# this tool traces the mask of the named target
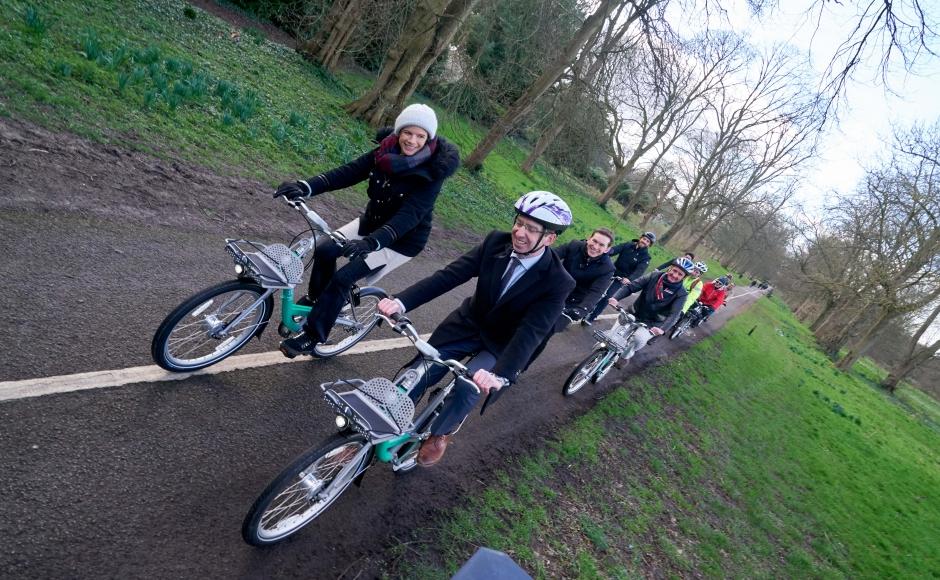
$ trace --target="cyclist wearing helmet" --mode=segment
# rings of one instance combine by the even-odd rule
[[[565,268],[575,281],[576,286],[566,299],[563,313],[530,358],[529,365],[540,355],[553,335],[564,330],[571,323],[582,319],[604,294],[614,272],[614,267],[607,252],[615,238],[613,232],[606,228],[597,228],[587,240],[573,241],[552,250],[560,257]]]
[[[695,326],[697,326],[706,320],[725,303],[730,282],[727,277],[723,276],[705,284],[702,289],[701,295],[698,300],[703,306],[703,315]]]
[[[592,311],[582,322],[587,325],[591,324],[607,305],[607,300],[615,294],[622,286],[643,275],[651,259],[648,248],[656,242],[656,234],[650,231],[645,233],[637,239],[615,246],[610,250],[609,255],[618,257],[614,263],[615,271],[613,279],[603,297],[597,302]]]
[[[702,291],[703,284],[701,280],[701,276],[708,271],[707,265],[703,261],[695,262],[692,272],[683,281],[683,285],[688,293],[686,300],[682,309],[683,313],[687,312],[691,306],[695,303]]]
[[[634,352],[643,348],[652,337],[661,335],[678,320],[687,295],[683,280],[694,268],[694,264],[683,256],[677,259],[664,271],[655,271],[626,285],[610,298],[608,303],[613,306],[618,306],[618,300],[639,291],[639,296],[630,308],[637,321],[646,324],[649,328],[640,328],[634,336],[636,347]]]
[[[315,304],[302,333],[281,343],[281,351],[290,358],[303,354],[311,354],[316,344],[325,341],[355,282],[369,275],[371,284],[424,250],[431,231],[434,205],[443,183],[459,167],[459,153],[456,146],[436,135],[438,122],[434,111],[425,104],[413,104],[403,109],[395,122],[394,129],[382,129],[377,135],[378,147],[347,164],[304,181],[283,182],[273,196],[294,199],[313,196],[367,181],[368,203],[362,216],[338,229],[350,242],[341,248],[325,235],[317,246],[307,296],[300,301],[308,305]],[[342,255],[350,260],[337,271],[336,261]]]
[[[439,350],[443,359],[471,358],[467,364],[473,374],[473,381],[484,395],[493,394],[487,403],[492,403],[499,389],[512,384],[561,314],[567,297],[576,285],[556,254],[548,249],[572,220],[570,209],[562,199],[549,192],[535,191],[523,195],[515,204],[516,215],[510,233],[493,231],[477,246],[447,266],[396,295],[394,299],[382,299],[377,308],[386,316],[412,310],[472,279],[477,278],[475,291],[435,329],[428,342]],[[417,462],[426,467],[437,463],[445,453],[449,437],[460,425],[481,397],[465,381],[460,381],[431,428],[431,437],[422,443]],[[409,365],[423,375],[408,395],[417,401],[425,390],[443,377],[446,371],[440,367],[424,368],[421,357],[416,357]]]
[[[668,267],[674,263],[674,260],[670,260],[658,266],[655,270],[665,271]],[[695,257],[693,252],[687,251],[681,256],[691,261],[693,261]]]

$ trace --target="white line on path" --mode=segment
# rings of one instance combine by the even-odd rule
[[[155,365],[134,367],[122,369],[90,372],[16,381],[0,382],[0,401],[82,390],[119,386],[128,384],[180,380],[184,380],[193,376],[215,374],[237,370],[267,366],[278,364],[310,361],[306,356],[288,360],[280,351],[233,356],[211,367],[197,371],[185,373],[171,373]],[[339,356],[369,353],[406,347],[411,345],[407,338],[393,338],[362,342]],[[422,339],[427,339],[429,335],[422,335]]]
[[[230,371],[296,362],[305,362],[307,357],[288,359],[279,351],[233,356],[211,367],[190,373],[171,373],[155,365],[132,367],[122,369],[90,372],[15,381],[0,382],[0,401],[11,400],[82,390],[120,386],[128,384],[180,380],[184,380],[193,376],[217,374]],[[410,342],[405,338],[394,338],[362,342],[339,356],[351,355],[397,349],[409,346]],[[747,293],[730,297],[728,301],[756,293],[752,291]],[[617,314],[604,314],[596,319],[613,319]],[[427,339],[429,335],[422,335],[422,339]]]

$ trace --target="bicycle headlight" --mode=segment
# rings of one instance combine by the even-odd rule
[[[236,275],[242,275],[245,271],[245,267],[240,264],[236,264],[235,267],[235,271]]]
[[[335,423],[338,429],[343,429],[349,424],[348,420],[345,416],[341,415],[337,415],[335,418]]]

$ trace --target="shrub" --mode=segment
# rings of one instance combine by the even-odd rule
[[[40,12],[35,6],[27,5],[23,15],[24,24],[29,32],[40,35],[44,34],[49,29],[49,22]]]
[[[79,51],[87,60],[96,61],[102,56],[102,48],[97,33],[94,29],[87,29],[82,35],[79,40]]]
[[[602,190],[606,188],[607,182],[608,180],[606,172],[600,167],[591,167],[588,171],[587,178],[589,182],[597,188]]]

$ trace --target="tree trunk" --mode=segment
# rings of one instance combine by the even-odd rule
[[[881,385],[892,393],[894,393],[899,383],[907,377],[912,371],[932,358],[940,349],[940,339],[928,347],[924,348],[914,356],[907,359],[900,364],[892,368],[886,378],[882,381]]]
[[[938,301],[934,308],[911,338],[911,345],[904,360],[891,369],[887,378],[882,382],[882,386],[893,393],[896,389],[898,384],[917,367],[933,357],[940,349],[940,340],[934,341],[931,345],[924,347],[919,347],[919,341],[934,324],[940,315],[940,301]]]
[[[847,371],[855,364],[862,354],[872,337],[883,329],[892,318],[885,312],[881,312],[876,319],[874,323],[870,324],[863,334],[850,346],[845,356],[836,365],[840,370]]]
[[[527,174],[531,172],[537,160],[557,138],[567,126],[569,116],[565,115],[559,115],[552,127],[549,128],[541,134],[535,146],[520,167],[523,172]]]
[[[677,235],[685,225],[685,220],[681,216],[677,221],[673,223],[671,227],[661,236],[659,242],[662,244],[664,244],[678,236]]]
[[[416,7],[396,45],[390,50],[381,70],[371,89],[359,99],[345,106],[346,111],[374,126],[389,125],[401,107],[411,96],[431,66],[449,44],[461,24],[478,0],[423,0]]]
[[[336,69],[341,56],[349,41],[358,23],[362,5],[364,0],[336,0],[331,6],[316,34],[308,41],[299,47],[298,51],[306,57],[320,63],[323,67],[332,72]]]
[[[540,96],[553,85],[574,60],[577,54],[590,37],[597,32],[604,21],[616,6],[619,0],[601,0],[597,10],[586,19],[577,33],[568,43],[562,52],[518,99],[512,104],[504,115],[494,123],[490,130],[466,160],[465,165],[469,170],[479,170],[484,160],[521,117],[528,113]]]
[[[604,207],[607,201],[611,199],[619,186],[625,178],[629,171],[631,164],[626,165],[618,168],[608,181],[608,184],[597,203],[602,207]]]
[[[810,331],[814,333],[818,332],[829,320],[837,308],[837,303],[834,299],[829,299],[821,312],[810,326]]]

